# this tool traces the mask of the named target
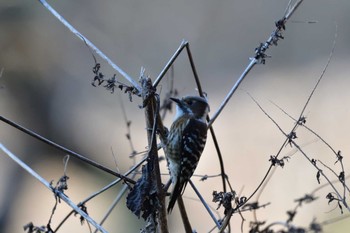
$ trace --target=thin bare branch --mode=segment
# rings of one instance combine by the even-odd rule
[[[231,208],[226,215],[220,229],[219,233],[223,233],[225,230],[227,226],[228,228],[233,212],[235,211],[233,210],[235,209]]]
[[[266,180],[263,184],[259,190],[259,191],[256,195],[256,201],[257,203],[260,198],[260,197],[264,191],[268,184],[270,180],[273,176],[277,169],[277,168],[275,165]],[[290,157],[299,151],[296,149],[294,149],[294,150],[286,155],[288,157]],[[256,222],[258,221],[256,213],[257,211],[257,209],[254,209],[253,212],[254,221]],[[300,146],[302,147],[307,146],[315,142],[315,140],[313,141],[311,141]]]
[[[337,153],[335,149],[322,137],[316,132],[304,124],[301,124],[304,128],[313,134],[325,144],[336,156],[337,154]],[[270,102],[285,114],[291,119],[296,122],[298,122],[299,121],[284,110],[284,109],[272,101],[270,101]]]
[[[342,157],[339,150],[338,153],[326,140],[313,130],[304,124],[300,124],[300,119],[298,123],[298,120],[297,120],[289,114],[283,109],[275,103],[271,101],[269,101],[273,104],[290,118],[302,126],[317,137],[319,139],[331,150],[336,157],[337,158],[337,162],[339,161],[341,167],[341,171],[344,172],[344,165],[342,159],[338,159],[341,157]],[[347,191],[350,192],[349,188],[346,184],[346,180],[344,180],[344,183],[342,183],[344,187],[344,195],[343,195],[345,198],[345,190],[349,190]]]
[[[296,10],[300,5],[303,1],[304,0],[298,0],[298,1],[294,6],[289,9],[291,10],[287,10],[285,14],[286,21],[288,19],[289,19]]]
[[[239,78],[229,92],[224,100],[221,104],[220,106],[213,116],[212,116],[210,121],[208,125],[211,126],[220,114],[233,95],[236,91],[247,75],[252,68],[257,64],[258,60],[254,58],[252,58],[249,64],[245,70],[243,72]]]
[[[224,162],[222,154],[220,149],[219,144],[217,140],[216,135],[212,126],[211,125],[209,129],[213,140],[213,141],[215,148],[216,151],[218,156],[220,167],[220,171],[222,182],[223,187],[223,191],[226,192],[227,190],[226,185],[226,181],[229,183],[228,178],[225,171]],[[229,186],[232,192],[232,187],[229,185]],[[206,119],[209,119],[209,115],[208,118]]]
[[[276,29],[272,32],[270,36],[265,43],[262,43],[259,47],[255,49],[255,56],[252,58],[250,58],[250,62],[239,78],[233,86],[218,109],[212,117],[208,125],[211,126],[220,114],[224,108],[245,78],[250,71],[255,65],[260,63],[264,64],[267,56],[265,53],[271,45],[277,45],[277,42],[281,39],[283,39],[282,32],[285,28],[285,25],[287,21],[292,15],[298,7],[302,2],[304,0],[299,0],[289,11],[288,9],[282,19],[276,22]]]
[[[122,181],[124,180],[121,178],[119,178],[107,185],[97,192],[94,193],[87,198],[83,201],[78,204],[80,205],[84,204],[100,194],[104,192],[113,187]],[[141,166],[147,159],[147,157],[144,157],[139,163],[135,165],[129,170],[124,174],[124,176],[128,176],[129,175]]]
[[[306,102],[303,107],[299,117],[300,120],[303,115],[303,114],[311,99],[320,82],[321,81],[334,53],[336,42],[337,33],[335,33],[335,38],[333,42],[332,51],[331,49],[330,55],[326,64],[322,72],[322,73],[314,87]],[[249,94],[251,93],[246,92],[262,111],[278,128],[281,132],[284,132],[277,123],[261,106],[254,98],[254,97]],[[247,199],[247,201],[252,197],[263,184],[267,178],[272,168],[272,164],[271,164],[261,183],[260,183],[255,191]],[[295,143],[294,141],[290,139],[288,135],[286,135],[286,139],[282,145],[278,153],[276,154],[276,158],[277,158],[282,150],[282,149],[286,143]],[[291,10],[287,13],[290,18],[291,13],[295,11],[302,1],[303,0],[299,0]],[[292,129],[290,134],[289,135],[295,131],[299,124],[298,120],[296,122]],[[306,154],[304,155],[308,158]],[[310,158],[309,161],[311,162]]]
[[[50,182],[47,181],[22,161],[14,154],[1,144],[0,145],[0,149],[25,170],[36,179],[44,185],[62,200],[65,202],[78,213],[83,217],[90,223],[100,231],[104,233],[108,232],[101,226],[96,222],[76,205],[62,192],[58,190],[51,186]]]
[[[202,203],[205,207],[207,211],[215,223],[219,230],[221,227],[221,225],[214,215],[210,208],[198,190],[195,186],[193,182],[190,180],[189,179],[189,183]]]
[[[162,79],[173,64],[184,48],[188,45],[188,41],[184,40],[183,40],[178,48],[168,62],[160,73],[156,79],[153,83],[153,87],[157,87],[159,83]]]
[[[66,20],[54,9],[45,1],[47,0],[37,0],[52,14],[65,26],[75,35],[80,39],[84,41],[90,48],[104,60],[108,62],[118,73],[128,81],[140,92],[141,89],[138,83],[130,76],[123,70],[118,66],[106,55],[99,49],[89,40],[81,33],[76,29]]]
[[[332,188],[338,197],[342,202],[346,208],[350,211],[350,208],[346,202],[346,200],[342,198],[342,197],[337,189],[336,189],[334,185],[324,173],[317,165],[316,162],[313,162],[313,158],[312,160],[302,149],[294,140],[290,139],[289,135],[284,132],[283,130],[273,118],[259,105],[258,105],[261,110],[277,127],[284,136],[288,139],[288,143],[290,143],[298,149],[310,163],[312,166],[316,168],[318,173],[324,178],[325,178],[327,182]]]
[[[119,191],[119,193],[114,200],[110,207],[107,211],[106,213],[100,222],[101,227],[102,226],[104,222],[105,222],[112,212],[113,210],[120,201],[128,189],[128,186],[124,184],[122,188],[123,189]],[[97,230],[95,230],[95,233],[97,233]]]
[[[339,174],[338,174],[332,169],[327,165],[325,164],[320,160],[317,161],[319,162],[325,167],[332,172],[335,177],[338,177],[338,179],[342,184],[345,190],[344,191],[343,197],[344,201],[346,197],[345,195],[346,191],[345,193],[346,189],[350,194],[350,190],[349,188],[345,183],[346,178],[345,180],[344,178],[344,181],[339,179]],[[333,183],[335,182],[330,182]],[[344,170],[343,171],[344,173]]]
[[[0,116],[0,120],[21,131],[51,146],[68,154],[86,163],[104,171],[117,177],[121,178],[126,182],[133,184],[137,183],[133,180],[127,177],[108,168],[84,156],[80,154],[70,150],[50,140],[49,140],[42,136],[18,124],[2,116]]]
[[[113,187],[122,181],[124,180],[120,178],[119,178],[107,185],[98,191],[90,195],[78,204],[77,206],[81,206],[83,205],[97,196]],[[129,175],[142,165],[147,159],[146,155],[139,163],[135,165],[129,170],[124,174],[124,176],[128,176]],[[57,232],[59,229],[65,222],[74,212],[75,211],[71,211],[60,223],[57,227],[54,232]],[[133,173],[136,174],[138,173]]]
[[[332,59],[336,45],[337,34],[337,23],[336,25],[336,29],[333,42],[332,48],[327,61],[326,65],[325,65],[319,78],[313,89],[306,102],[300,114],[299,119],[303,116],[304,112],[310,101],[313,95],[319,84],[323,78],[326,71]]]
[[[177,200],[177,201],[181,215],[185,230],[186,233],[192,233],[193,231],[189,220],[188,217],[185,206],[183,200],[182,196],[180,195]]]
[[[270,165],[262,180],[252,194],[247,198],[246,203],[253,197],[264,184],[266,181],[273,167],[273,166],[271,163]],[[250,93],[246,92],[248,95],[257,105],[270,120],[278,127],[280,131],[283,131],[277,123],[266,113],[262,107],[257,101]],[[281,153],[286,144],[289,142],[289,139],[288,136],[282,144],[275,156],[278,157]],[[290,132],[294,132],[298,125],[299,124],[295,124]]]

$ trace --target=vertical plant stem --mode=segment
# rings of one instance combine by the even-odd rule
[[[141,74],[142,90],[142,95],[143,101],[145,108],[145,116],[147,132],[148,143],[149,147],[148,160],[147,166],[150,166],[152,173],[152,178],[155,182],[159,204],[157,220],[156,222],[158,223],[160,233],[169,233],[168,228],[166,211],[165,204],[165,195],[162,184],[161,179],[161,175],[159,165],[158,151],[156,137],[155,135],[156,131],[157,118],[159,111],[159,101],[157,101],[152,89],[152,84],[150,79],[143,77],[143,74]]]
[[[183,223],[185,230],[186,233],[191,233],[193,232],[192,229],[186,210],[183,200],[182,196],[180,195],[177,200],[177,201],[181,215]]]

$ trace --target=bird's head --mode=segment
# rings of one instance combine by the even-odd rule
[[[197,119],[201,120],[206,123],[206,118],[209,111],[209,105],[206,99],[202,97],[198,96],[186,96],[180,99],[176,98],[170,98],[171,100],[175,102],[177,107],[176,110],[176,114],[175,119],[183,115],[188,114],[192,116]]]

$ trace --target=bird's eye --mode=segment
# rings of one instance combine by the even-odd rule
[[[187,103],[188,105],[192,105],[193,103],[193,101],[192,100],[188,100]]]

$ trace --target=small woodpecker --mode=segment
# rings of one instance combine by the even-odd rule
[[[196,168],[205,145],[207,136],[207,127],[206,118],[209,111],[209,104],[205,98],[197,96],[187,96],[180,99],[174,98],[169,98],[176,103],[176,115],[169,132],[165,148],[165,154],[167,158],[169,171],[174,188],[171,194],[170,201],[167,210],[169,214],[172,210],[178,197],[183,193],[187,183],[193,174]]]

